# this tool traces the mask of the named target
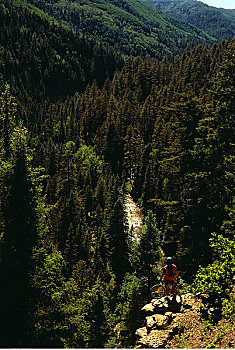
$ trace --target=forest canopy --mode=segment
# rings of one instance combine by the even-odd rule
[[[0,267],[2,286],[0,290],[0,316],[4,320],[0,332],[1,346],[6,347],[77,347],[134,347],[135,331],[141,324],[140,307],[149,299],[149,287],[161,271],[151,271],[153,262],[165,260],[163,254],[173,256],[185,280],[190,283],[194,280],[206,279],[209,270],[212,279],[218,262],[225,263],[234,255],[234,113],[235,40],[231,39],[212,45],[198,45],[193,48],[187,47],[181,55],[176,53],[165,58],[123,57],[112,48],[88,38],[65,26],[49,20],[24,6],[16,9],[9,0],[0,4],[0,166],[0,232],[1,256]],[[144,221],[137,240],[133,239],[132,231],[128,227],[124,204],[126,193],[130,193],[143,212]],[[214,303],[221,294],[226,301],[226,290],[235,271],[233,262],[220,272],[221,288],[213,290]]]

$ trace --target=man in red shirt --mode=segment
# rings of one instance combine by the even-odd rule
[[[178,277],[179,273],[177,268],[176,265],[173,264],[173,261],[171,257],[168,257],[167,260],[167,264],[163,269],[163,271],[160,279],[162,282],[162,280],[165,275],[165,280],[166,294],[168,297],[169,293],[169,285],[171,285],[171,293],[173,296],[175,288],[175,283]]]

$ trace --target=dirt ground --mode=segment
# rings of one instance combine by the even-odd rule
[[[235,318],[233,321],[229,321],[226,319],[222,319],[214,326],[210,327],[206,326],[205,322],[203,323],[200,316],[199,309],[199,305],[200,301],[198,301],[194,308],[189,310],[185,310],[185,313],[181,314],[179,322],[181,323],[183,330],[181,334],[175,336],[172,340],[168,342],[166,348],[185,348],[194,349],[213,348],[228,349],[226,348],[234,349],[235,345]]]

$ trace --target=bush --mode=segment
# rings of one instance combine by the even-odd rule
[[[208,294],[207,302],[212,306],[219,306],[222,310],[222,305],[229,297],[232,278],[235,273],[235,241],[221,235],[213,233],[210,241],[210,245],[214,253],[215,258],[214,262],[205,267],[200,266],[195,279],[195,292],[201,294]]]

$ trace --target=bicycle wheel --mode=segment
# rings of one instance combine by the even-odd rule
[[[165,295],[165,289],[163,285],[161,284],[156,284],[158,285],[153,285],[155,286],[151,287],[150,292],[152,298],[160,298]]]

